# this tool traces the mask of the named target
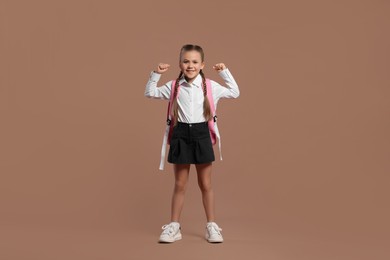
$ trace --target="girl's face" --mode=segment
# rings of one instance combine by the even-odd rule
[[[204,64],[204,62],[202,62],[201,55],[198,51],[193,50],[191,51],[186,51],[182,53],[180,63],[180,68],[189,83],[191,83],[199,73],[202,68],[203,70]]]

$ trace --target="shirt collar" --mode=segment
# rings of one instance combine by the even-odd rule
[[[192,84],[193,84],[197,87],[201,87],[202,85],[202,75],[201,77],[200,72],[193,81]],[[188,85],[188,83],[185,78],[184,75],[185,74],[183,74],[180,79],[179,82],[180,86],[183,82],[186,82]]]

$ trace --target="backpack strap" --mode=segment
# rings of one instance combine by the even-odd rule
[[[172,108],[174,97],[174,91],[176,80],[176,79],[172,81],[171,89],[170,100],[168,105],[167,118],[167,124],[171,125],[171,121],[173,116]],[[178,87],[178,91],[180,86],[180,84]]]
[[[174,95],[174,89],[176,81],[177,80],[173,80],[171,87],[170,102],[169,100],[167,111],[167,123],[163,139],[163,142],[161,152],[161,156],[159,170],[163,170],[164,168],[166,153],[167,148],[167,144],[170,143],[170,138],[172,134],[173,125],[174,125],[172,121],[172,107]]]
[[[220,160],[222,160],[221,144],[221,140],[220,135],[217,124],[217,119],[215,106],[212,94],[211,81],[207,77],[206,81],[207,95],[209,102],[212,115],[212,119],[208,121],[208,125],[209,127],[212,144],[216,144],[216,139],[218,139],[218,146],[220,154]]]

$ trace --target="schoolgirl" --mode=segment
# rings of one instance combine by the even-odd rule
[[[225,98],[237,98],[240,93],[238,86],[228,68],[222,63],[215,64],[213,68],[225,82],[225,87],[214,81],[206,79],[202,70],[205,66],[203,49],[197,45],[188,44],[181,47],[179,58],[180,73],[178,78],[158,87],[158,82],[162,74],[168,70],[171,65],[163,63],[158,64],[157,69],[151,72],[145,91],[145,96],[151,98],[169,100],[173,92],[171,124],[173,124],[168,155],[168,162],[173,164],[175,183],[171,203],[171,222],[162,226],[163,230],[158,241],[170,243],[182,238],[179,220],[183,206],[185,193],[189,176],[190,165],[194,164],[197,171],[198,184],[202,194],[202,199],[207,219],[205,239],[209,242],[223,242],[222,230],[215,221],[214,206],[214,194],[211,184],[212,163],[215,159],[209,123],[215,120],[208,96],[212,96],[212,100],[215,110],[220,99]],[[206,93],[208,88],[212,95]],[[212,87],[206,87],[208,82]]]

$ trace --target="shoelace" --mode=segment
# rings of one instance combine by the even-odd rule
[[[218,233],[216,234],[221,235],[220,231],[222,231],[222,228],[219,227],[215,224],[211,224],[207,225],[207,228],[210,234],[215,233],[213,234]]]
[[[174,232],[174,226],[171,224],[166,224],[162,226],[163,231],[164,229],[163,234],[169,234],[167,235],[172,236]]]

